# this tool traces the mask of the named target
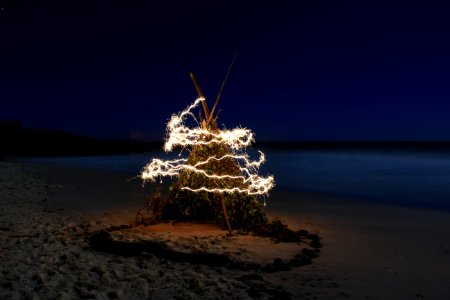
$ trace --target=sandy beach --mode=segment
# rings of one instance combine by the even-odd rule
[[[319,256],[308,265],[272,273],[253,270],[175,261],[154,255],[126,256],[92,250],[87,240],[90,234],[112,226],[131,224],[146,195],[139,180],[127,181],[136,174],[61,167],[38,164],[25,164],[2,162],[0,166],[0,230],[2,234],[0,249],[0,298],[7,299],[207,299],[450,299],[450,213],[314,195],[279,189],[275,189],[268,200],[268,213],[270,217],[283,219],[292,229],[304,229],[320,235],[323,246]],[[169,241],[172,248],[228,254],[238,261],[266,264],[277,258],[287,261],[307,245],[276,243],[267,239],[247,235],[227,237],[226,232],[210,224],[188,225],[167,223],[154,226],[142,226],[114,233],[118,238],[134,240],[147,239]]]

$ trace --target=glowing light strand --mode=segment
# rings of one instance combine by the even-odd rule
[[[237,152],[250,145],[254,140],[254,135],[249,129],[243,128],[238,128],[231,130],[223,130],[216,132],[212,132],[206,129],[200,127],[192,128],[187,127],[184,123],[189,115],[196,121],[194,114],[191,111],[200,103],[206,99],[199,97],[196,101],[180,113],[172,116],[167,125],[167,137],[164,145],[164,149],[167,153],[171,151],[176,147],[180,145],[183,149],[197,145],[205,145],[213,143],[222,143],[227,145],[230,149],[232,153],[218,157],[213,156],[208,158],[193,165],[188,164],[185,158],[170,160],[153,159],[149,164],[145,166],[141,174],[141,178],[145,181],[154,181],[158,178],[167,176],[171,177],[180,175],[181,172],[187,170],[192,172],[199,173],[209,178],[218,180],[229,179],[241,179],[245,184],[245,188],[241,187],[223,188],[212,188],[202,187],[195,189],[184,186],[182,189],[194,192],[199,192],[203,191],[217,193],[245,193],[251,195],[263,195],[268,194],[269,190],[274,186],[274,176],[262,177],[257,174],[258,169],[265,161],[264,153],[259,151],[260,158],[255,161],[250,160],[247,154],[238,154]],[[214,160],[219,161],[230,157],[236,161],[242,175],[223,175],[211,174],[200,168],[198,168]],[[204,140],[205,135],[209,137],[208,140]]]

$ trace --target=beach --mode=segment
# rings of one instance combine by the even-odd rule
[[[0,298],[44,298],[71,299],[76,298],[117,299],[272,299],[450,299],[450,214],[445,212],[321,195],[276,187],[267,201],[268,217],[281,219],[293,229],[305,229],[320,236],[322,245],[319,256],[310,264],[272,273],[253,270],[175,261],[154,255],[126,256],[93,250],[87,241],[90,235],[103,229],[133,223],[137,212],[148,196],[148,190],[143,190],[141,180],[131,179],[138,174],[40,164],[1,162],[0,167],[0,229],[2,233],[0,273]],[[245,262],[269,263],[276,258],[287,260],[306,246],[278,243],[249,235],[226,237],[226,231],[209,226],[164,224],[159,227],[141,227],[130,230],[120,238],[129,239],[149,238],[170,240],[173,247],[197,249],[214,253],[227,253]]]

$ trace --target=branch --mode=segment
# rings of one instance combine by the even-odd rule
[[[210,115],[208,107],[206,102],[205,97],[201,88],[193,71],[191,71],[190,74],[190,76],[192,80],[197,91],[199,97],[204,99],[202,102],[202,104],[205,115],[206,120],[208,120]]]
[[[232,61],[228,68],[226,75],[219,90],[219,92],[213,107],[210,114],[209,118],[207,118],[207,123],[210,123],[213,118],[213,115],[219,101],[225,85],[231,72],[233,66],[235,62],[237,55],[237,51],[236,51]]]

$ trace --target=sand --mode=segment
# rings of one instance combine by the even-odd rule
[[[281,298],[306,299],[450,299],[450,255],[444,249],[450,250],[450,213],[333,198],[276,189],[268,201],[269,216],[282,218],[294,229],[304,228],[321,235],[323,244],[320,256],[309,265],[273,273],[171,261],[152,255],[128,257],[92,250],[86,240],[89,235],[111,226],[132,223],[136,212],[147,196],[138,180],[127,181],[133,174],[39,165],[2,162],[0,166],[0,230],[2,237],[0,244],[0,298],[72,299],[79,298],[112,299],[260,299]],[[236,259],[264,264],[278,257],[287,260],[306,245],[279,243],[253,236],[226,236],[226,232],[212,225],[169,223],[146,227],[142,226],[112,233],[118,238],[133,240],[143,239],[164,240],[174,248],[189,251],[206,251],[214,253],[227,253]]]

